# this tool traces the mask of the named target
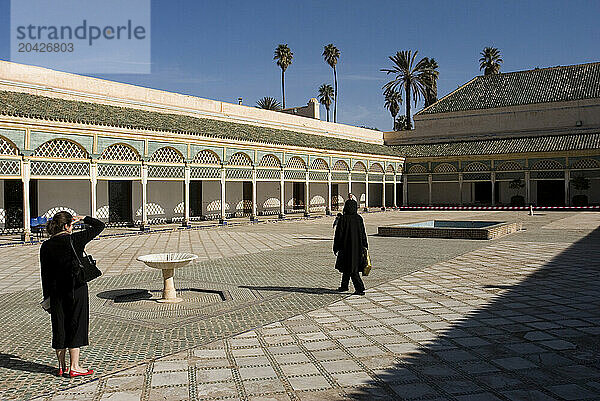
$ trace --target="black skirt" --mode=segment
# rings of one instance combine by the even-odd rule
[[[86,283],[84,285],[74,289],[72,293],[58,296],[51,296],[50,300],[51,304],[52,340],[52,348],[56,349],[73,348],[77,348],[89,345],[88,333],[89,329],[89,309],[88,288]]]

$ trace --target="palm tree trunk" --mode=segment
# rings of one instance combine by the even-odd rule
[[[413,128],[412,127],[412,123],[410,117],[410,112],[411,108],[410,104],[411,100],[411,92],[410,81],[407,80],[405,84],[406,100],[406,119],[407,129]]]
[[[282,91],[283,109],[287,108],[285,106],[285,94],[284,77],[284,71],[282,68]]]
[[[334,122],[337,122],[337,106],[338,92],[337,75],[336,71],[336,67],[334,64],[333,68],[334,76],[334,85],[335,89],[334,102],[334,116],[333,118]]]
[[[329,121],[329,107],[326,107],[326,119],[328,123]]]

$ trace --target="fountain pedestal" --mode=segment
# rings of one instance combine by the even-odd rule
[[[177,303],[183,300],[177,296],[173,278],[175,269],[183,267],[199,257],[198,256],[190,253],[164,253],[162,254],[151,254],[138,257],[137,260],[145,263],[148,267],[160,269],[162,270],[163,280],[163,289],[162,298],[158,299],[157,302],[166,303]]]

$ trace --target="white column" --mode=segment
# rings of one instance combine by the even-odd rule
[[[496,175],[495,171],[492,171],[491,174],[491,194],[492,196],[491,203],[493,207],[495,204],[495,192]]]
[[[284,169],[282,168],[280,172],[280,213],[279,217],[281,218],[285,217],[285,182]]]
[[[29,241],[31,236],[31,228],[30,221],[31,217],[30,210],[30,196],[29,192],[30,182],[30,164],[29,160],[24,160],[22,164],[22,172],[23,194],[23,227],[24,229],[22,237],[22,241]]]
[[[385,173],[382,177],[382,184],[383,182],[382,191],[382,209],[385,210],[386,206],[386,180]]]
[[[142,219],[141,228],[143,229],[147,226],[148,222],[147,205],[147,195],[148,173],[148,166],[144,164],[141,169],[142,175],[141,179],[142,189]]]
[[[565,206],[570,206],[570,171],[571,170],[567,169],[564,171],[565,189],[565,203],[564,201]]]
[[[304,211],[305,216],[309,215],[310,213],[310,202],[309,183],[309,171],[307,170],[305,174],[305,213]]]
[[[396,208],[398,207],[397,200],[397,176],[395,172],[394,173],[393,193],[393,207]]]
[[[250,217],[250,220],[255,220],[257,215],[257,175],[255,166],[253,166],[252,171],[252,213]]]
[[[191,174],[191,170],[190,166],[186,165],[184,169],[184,216],[182,226],[187,226],[190,220],[190,190]]]
[[[328,172],[328,193],[326,209],[326,213],[327,215],[331,215],[332,197],[332,174],[330,169]]]
[[[462,207],[463,203],[463,173],[461,172],[458,173],[459,187],[459,203]]]
[[[530,173],[529,171],[525,171],[525,181],[526,195],[526,199],[525,201],[527,206],[531,204],[531,186]]]
[[[348,174],[348,193],[351,194],[352,194],[352,175],[351,170]]]
[[[408,206],[408,182],[407,175],[403,173],[402,178],[403,198],[403,206]]]
[[[368,173],[365,173],[365,206],[364,210],[367,211],[369,206],[369,184]]]
[[[90,195],[91,217],[97,218],[97,174],[98,168],[97,163],[91,163],[90,170],[90,186],[91,190]]]
[[[226,201],[226,170],[223,166],[221,169],[221,178],[220,182],[221,186],[221,196],[220,200],[221,212],[221,216],[220,219],[223,224],[226,220],[226,207],[225,209]]]
[[[432,206],[432,174],[428,174],[428,205]]]

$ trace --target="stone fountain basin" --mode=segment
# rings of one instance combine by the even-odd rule
[[[186,265],[192,261],[198,258],[198,256],[194,254],[188,253],[162,253],[158,254],[151,254],[140,256],[137,259],[152,268],[167,270],[174,269],[182,267]]]

